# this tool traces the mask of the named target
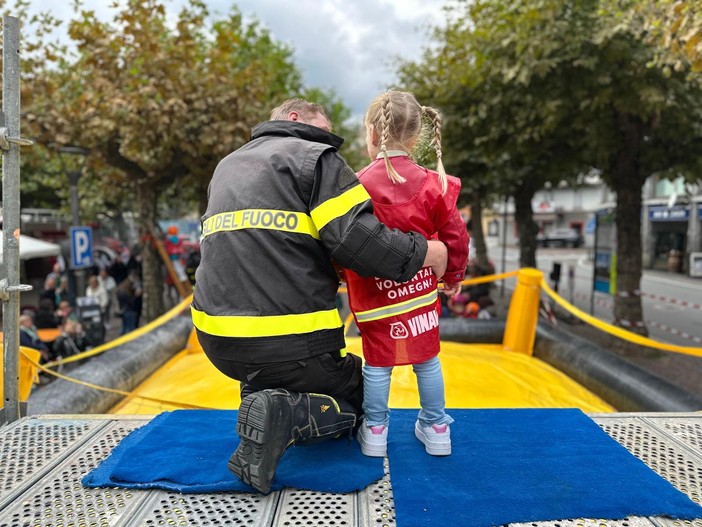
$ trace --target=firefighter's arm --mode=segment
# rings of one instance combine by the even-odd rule
[[[353,171],[337,153],[329,151],[320,156],[315,173],[315,179],[310,204],[310,213],[323,243],[337,263],[354,271],[362,276],[377,276],[401,282],[411,279],[426,263],[440,271],[445,267],[446,252],[445,247],[429,246],[423,236],[414,232],[404,233],[396,229],[391,229],[381,223],[375,216],[370,198]]]

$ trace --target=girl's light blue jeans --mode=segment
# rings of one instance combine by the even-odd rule
[[[445,411],[444,380],[438,355],[426,361],[412,365],[417,381],[421,408],[419,412],[418,419],[421,425],[426,427],[435,424],[450,424],[454,421]],[[391,378],[393,367],[377,367],[371,366],[366,363],[363,367],[364,399],[363,407],[365,416],[366,426],[389,425],[389,412],[388,403]]]

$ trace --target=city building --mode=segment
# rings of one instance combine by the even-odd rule
[[[697,185],[686,184],[682,178],[672,181],[651,176],[642,189],[642,213],[641,224],[643,268],[681,273],[702,277],[702,188]],[[571,229],[581,234],[586,248],[593,249],[595,241],[595,218],[598,211],[616,208],[616,194],[596,175],[584,176],[577,186],[564,182],[555,186],[547,186],[536,193],[533,202],[534,221],[538,224],[540,233],[547,235],[554,231]],[[514,205],[511,199],[496,201],[491,210],[484,212],[485,231],[488,238],[498,244],[514,245],[518,243],[518,234],[514,220]]]

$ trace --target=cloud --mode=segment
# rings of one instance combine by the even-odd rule
[[[336,90],[337,94],[352,111],[355,117],[360,117],[374,97],[396,82],[394,61],[399,57],[405,60],[419,59],[423,47],[428,44],[429,25],[439,25],[444,18],[440,8],[446,1],[438,0],[410,1],[406,0],[357,0],[350,2],[346,0],[296,0],[240,0],[237,4],[244,16],[255,16],[277,39],[293,47],[295,62],[302,71],[304,85]],[[224,0],[211,0],[207,3],[214,12],[225,13],[230,3]]]
[[[290,46],[294,52],[294,61],[300,69],[306,86],[333,89],[352,112],[355,119],[360,119],[369,103],[380,93],[397,82],[396,59],[413,60],[420,58],[422,49],[429,44],[429,27],[441,24],[445,18],[441,7],[451,0],[239,0],[205,0],[214,17],[227,15],[235,4],[245,17],[254,17],[271,32],[274,38]],[[67,2],[54,2],[48,7],[43,0],[32,0],[32,7],[37,11],[49,9],[62,20],[67,20],[74,14]],[[97,18],[110,21],[114,12],[109,8],[110,3],[103,0],[85,0],[84,7],[95,11]],[[186,4],[186,0],[163,0],[173,17]]]

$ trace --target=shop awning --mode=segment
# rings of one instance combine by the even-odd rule
[[[24,235],[20,235],[19,246],[21,260],[51,256],[60,255],[61,249],[58,244],[48,242]],[[0,231],[0,262],[3,262],[3,255],[4,235],[3,231]]]

